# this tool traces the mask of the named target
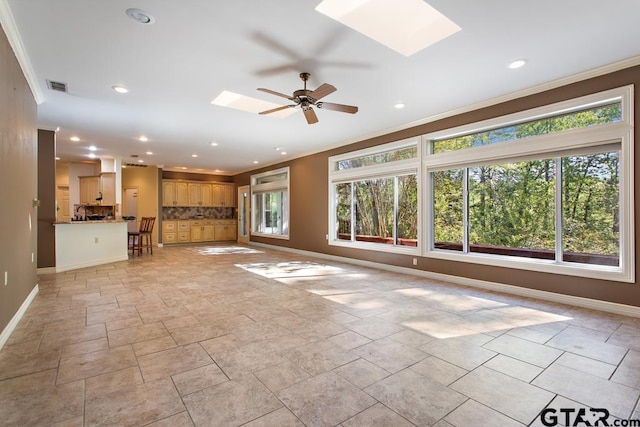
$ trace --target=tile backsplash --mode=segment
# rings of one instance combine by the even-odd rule
[[[181,219],[190,219],[199,217],[217,219],[235,219],[235,208],[231,207],[162,207],[162,220]]]

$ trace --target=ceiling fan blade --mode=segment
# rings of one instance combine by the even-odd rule
[[[280,107],[260,112],[258,113],[261,115],[269,114],[289,108],[295,107],[297,105],[288,105]]]
[[[352,106],[340,104],[324,102],[321,102],[315,105],[319,108],[337,111],[353,114],[359,111],[357,106]]]
[[[268,89],[264,88],[258,88],[257,90],[267,93],[285,98],[293,101],[295,99],[290,96]]]
[[[314,110],[310,107],[304,107],[303,110],[306,119],[308,124],[313,124],[318,122],[318,120],[317,115],[316,115]]]
[[[329,84],[325,83],[319,87],[308,95],[312,98],[318,100],[336,91],[337,89],[333,86]]]

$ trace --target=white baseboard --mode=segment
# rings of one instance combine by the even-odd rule
[[[543,300],[622,315],[634,317],[640,317],[640,307],[556,293],[522,287],[438,273],[356,259],[272,245],[255,242],[250,242],[250,245],[262,247],[296,254],[309,256],[383,270],[422,277],[460,285],[473,287]]]
[[[110,258],[106,258],[99,261],[82,263],[77,264],[73,264],[61,266],[56,266],[54,271],[58,273],[62,272],[79,269],[101,265],[122,261],[125,261],[129,259],[128,255],[121,256]]]
[[[31,303],[38,293],[39,289],[38,284],[36,284],[19,309],[5,328],[0,335],[0,351],[7,341],[19,322],[22,318],[29,307]]]

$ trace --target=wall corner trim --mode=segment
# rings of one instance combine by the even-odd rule
[[[250,245],[265,248],[344,263],[411,275],[448,282],[460,285],[478,288],[558,303],[627,316],[640,318],[640,307],[562,294],[521,287],[499,283],[461,277],[397,266],[320,253],[255,242],[250,242]]]
[[[15,329],[39,291],[39,286],[36,284],[19,309],[5,328],[0,335],[0,350],[1,350],[9,338],[12,333]]]
[[[38,79],[32,66],[15,21],[9,5],[6,0],[0,0],[0,23],[4,31],[31,90],[35,100],[38,105],[42,104],[46,100],[38,82]]]

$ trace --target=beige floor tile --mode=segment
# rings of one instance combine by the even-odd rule
[[[51,424],[52,427],[84,427],[84,418],[81,414],[81,416],[76,417],[62,421]]]
[[[391,426],[396,427],[410,427],[415,426],[399,415],[383,405],[377,402],[375,405],[365,410],[346,421],[342,422],[342,427],[387,427]]]
[[[104,324],[94,324],[96,325],[84,326],[79,326],[75,325],[69,328],[50,330],[46,328],[40,344],[40,350],[44,351],[50,349],[61,348],[66,345],[70,344],[99,339],[107,336],[106,330]]]
[[[528,383],[538,376],[543,370],[543,368],[500,354],[486,362],[483,366],[494,370]]]
[[[172,330],[171,334],[175,341],[179,345],[183,345],[211,339],[231,333],[232,325],[228,324],[228,319],[215,319],[219,321],[212,324],[205,323],[198,325],[190,325],[177,328]],[[247,319],[243,314],[241,317]],[[224,320],[227,320],[226,324]]]
[[[89,399],[102,395],[107,394],[132,387],[144,383],[138,366],[132,366],[132,367],[92,377],[85,379],[86,388],[85,397]]]
[[[304,427],[304,424],[290,411],[288,409],[283,407],[243,425],[243,427],[272,427],[276,426],[279,427]]]
[[[370,396],[332,372],[325,373],[301,382],[278,392],[276,396],[307,426],[333,426],[351,417],[376,403]]]
[[[60,366],[58,371],[57,384],[62,384],[111,372],[137,365],[137,361],[133,352],[130,346],[124,346],[108,350],[98,351],[79,355],[61,359]]]
[[[472,370],[481,365],[498,353],[485,349],[466,340],[455,338],[442,340],[434,340],[418,348],[426,353],[430,354],[448,362],[468,370]]]
[[[623,361],[618,369],[613,365],[571,353],[565,352],[562,356],[555,361],[555,364],[567,367],[602,378],[607,379],[611,378],[614,371],[621,372],[622,365],[624,364],[624,359]],[[633,373],[631,372],[626,372],[618,377],[620,378],[630,378],[628,374]],[[640,388],[640,381],[637,387],[633,388]],[[639,367],[636,367],[636,372]],[[631,385],[626,383],[622,382],[624,384]],[[629,353],[625,356],[628,357]]]
[[[401,343],[412,347],[417,348],[425,344],[434,340],[436,338],[410,330],[406,330],[406,329],[388,336],[390,338]]]
[[[631,348],[635,350],[640,351],[640,325],[622,324],[609,338],[606,342],[610,344],[622,347],[626,347]]]
[[[116,347],[161,337],[169,335],[169,331],[164,326],[161,322],[157,322],[148,324],[110,331],[107,334],[111,348]]]
[[[479,367],[451,385],[451,388],[473,399],[526,425],[532,422],[537,415],[553,398],[554,394],[509,376],[484,367]]]
[[[617,365],[622,359],[626,353],[627,349],[623,347],[605,343],[605,341],[609,336],[609,332],[600,332],[574,326],[569,326],[545,344],[548,346],[576,354],[607,363]]]
[[[485,348],[521,361],[544,368],[548,367],[552,363],[562,354],[562,351],[516,337],[508,335],[503,335],[482,346]]]
[[[83,412],[84,394],[84,381],[77,381],[62,385],[54,386],[55,370],[47,371],[5,380],[0,382],[0,424],[11,426],[23,426],[51,424],[80,416]]]
[[[178,413],[183,412],[185,408],[170,378],[165,378],[157,381],[148,382],[134,387],[87,399],[85,406],[85,425],[105,425],[136,426],[146,424],[163,419]]]
[[[627,386],[610,381],[566,367],[554,364],[543,372],[532,384],[580,403],[596,408],[607,408],[613,416],[625,419],[630,416],[640,395],[640,391]]]
[[[214,386],[191,394],[184,397],[184,402],[196,426],[239,426],[272,412],[282,407],[282,403],[251,374],[243,377]],[[248,400],[247,396],[252,396]]]
[[[213,362],[204,349],[198,343],[188,345],[169,349],[153,353],[138,357],[138,363],[145,382],[153,381],[210,364]]]
[[[376,340],[401,331],[404,329],[396,324],[386,322],[383,320],[369,317],[369,318],[362,319],[349,323],[344,324],[344,326],[353,331],[372,340]]]
[[[371,340],[363,336],[352,331],[348,331],[328,338],[326,340],[347,350],[349,350],[371,342]]]
[[[185,411],[180,413],[163,419],[147,425],[146,427],[193,427],[194,425],[187,411]]]
[[[389,372],[394,373],[414,364],[427,357],[428,354],[388,338],[384,338],[370,343],[354,349],[351,352],[375,364]]]
[[[170,335],[169,335],[158,338],[156,338],[144,341],[140,341],[132,344],[132,347],[137,357],[140,357],[149,354],[177,347],[176,343]]]
[[[211,364],[173,375],[172,378],[177,389],[181,396],[196,392],[215,385],[228,381],[229,379],[220,369],[216,364]]]
[[[325,340],[307,344],[294,349],[288,352],[284,353],[284,357],[301,366],[304,370],[312,375],[317,375],[348,363],[358,358],[358,356]]]
[[[228,334],[222,336],[203,341],[200,342],[200,345],[212,356],[217,353],[218,353],[232,349],[248,343],[241,340],[233,334]]]
[[[108,341],[106,337],[88,341],[86,341],[74,344],[65,345],[62,349],[62,358],[67,358],[65,357],[76,355],[93,352],[95,351],[106,350],[109,348]]]
[[[451,413],[445,417],[445,420],[452,425],[458,427],[465,427],[469,426],[480,427],[523,427],[525,425],[471,399],[469,399],[457,408]]]
[[[273,392],[275,392],[299,382],[310,378],[310,375],[298,365],[288,360],[278,364],[255,372],[254,375],[268,388]]]
[[[464,369],[433,356],[430,356],[415,364],[409,368],[428,378],[436,381],[444,385],[449,385],[461,377],[468,373],[468,371]]]
[[[234,379],[247,374],[258,371],[268,367],[282,363],[285,359],[278,355],[275,349],[261,341],[240,346],[229,350],[214,354],[213,359],[229,378]]]
[[[367,387],[364,391],[395,412],[416,425],[432,425],[467,400],[467,397],[413,371],[407,369]]]
[[[392,374],[376,365],[363,359],[358,359],[354,361],[332,370],[337,374],[359,388],[364,388]]]
[[[640,352],[635,350],[630,350],[618,367],[611,379],[611,381],[629,386],[640,391]]]
[[[18,351],[14,353],[12,348],[5,348],[0,351],[0,380],[17,377],[32,373],[39,372],[58,367],[61,353],[61,349],[56,349],[40,352],[35,352],[35,347],[29,346],[30,351],[26,352]]]

